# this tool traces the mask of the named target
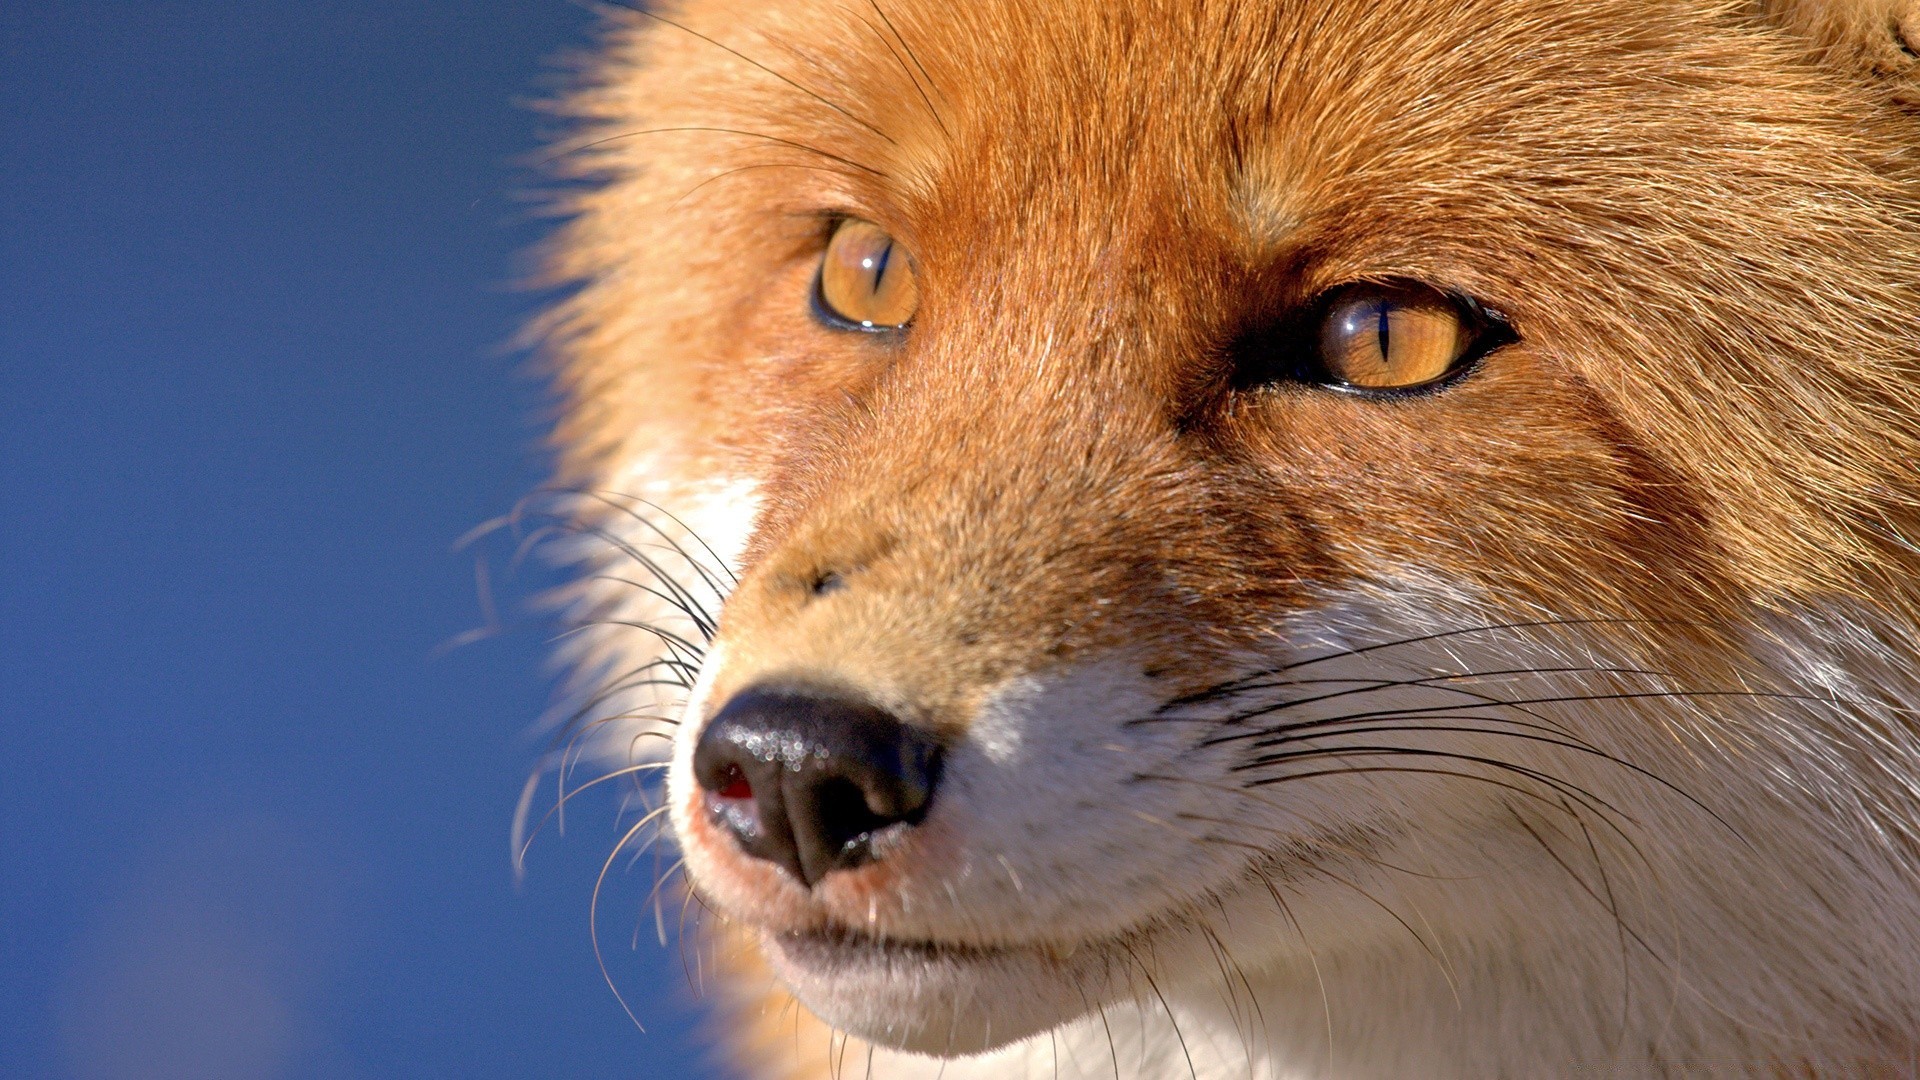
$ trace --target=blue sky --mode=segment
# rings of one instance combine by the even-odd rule
[[[544,623],[511,617],[507,633],[437,656],[436,646],[481,622],[472,555],[452,552],[453,541],[540,483],[544,396],[505,343],[543,298],[509,287],[543,228],[527,199],[543,120],[523,104],[555,84],[555,57],[590,44],[595,15],[568,0],[21,3],[0,4],[0,565],[0,1074],[10,1078],[719,1077],[700,1049],[697,1013],[679,953],[619,928],[601,934],[612,973],[649,1032],[637,1032],[601,979],[586,924],[594,873],[618,835],[612,802],[582,799],[564,836],[543,835],[519,884],[506,850],[514,799],[538,749],[528,732],[551,696]],[[632,927],[652,871],[644,862],[609,897],[610,921]],[[533,569],[502,587],[510,600],[543,584]]]

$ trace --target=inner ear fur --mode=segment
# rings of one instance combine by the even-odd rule
[[[1764,15],[1789,30],[1809,45],[1817,63],[1850,68],[1884,85],[1905,108],[1920,109],[1920,0],[1760,0]]]

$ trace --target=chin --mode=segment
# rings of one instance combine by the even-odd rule
[[[1014,947],[977,948],[890,941],[856,932],[760,933],[761,945],[774,973],[810,1011],[828,1023],[874,1044],[920,1054],[950,1057],[987,1052],[1065,1024],[1093,1009],[1115,978],[1104,950],[1082,949],[1063,961],[1042,948]]]

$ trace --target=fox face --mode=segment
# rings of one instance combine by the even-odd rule
[[[890,2],[680,7],[618,18],[596,72],[568,105],[584,125],[567,167],[588,178],[552,251],[555,275],[581,284],[547,324],[570,409],[558,429],[565,473],[593,530],[582,666],[607,675],[587,727],[620,753],[649,731],[669,745],[665,805],[694,891],[813,1017],[867,1043],[890,1075],[1558,1075],[1578,1067],[1790,1073],[1905,1060],[1920,1013],[1915,613],[1920,231],[1897,8],[1538,2],[943,4]],[[771,1076],[825,1063],[765,1034],[800,1014],[746,1007],[735,1046]]]

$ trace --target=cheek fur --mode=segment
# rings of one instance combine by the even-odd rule
[[[876,1077],[1438,1075],[1680,1074],[1708,1060],[1751,1075],[1858,1075],[1910,1067],[1920,1016],[1916,904],[1916,747],[1920,396],[1911,18],[1882,0],[1784,0],[1734,18],[1723,4],[1336,2],[1330,6],[895,1],[869,14],[810,0],[747,12],[695,0],[665,17],[616,14],[600,62],[563,107],[582,124],[552,277],[579,285],[542,326],[556,354],[561,484],[585,491],[562,516],[597,533],[565,554],[583,568],[566,652],[582,702],[556,760],[666,771],[671,817],[696,889],[749,945],[731,964],[733,1055],[767,1077],[835,1076],[849,1029],[867,1040]],[[743,685],[802,672],[828,677],[948,741],[948,787],[925,823],[867,868],[801,890],[703,824],[688,762],[707,716]],[[1456,291],[1510,315],[1520,338],[1443,392],[1385,402],[1286,385],[1248,394],[1220,369],[1238,330],[1350,283],[1389,279]],[[872,220],[912,253],[920,302],[907,332],[838,334],[807,313],[806,294],[832,221]],[[758,954],[807,1006],[780,997]]]

